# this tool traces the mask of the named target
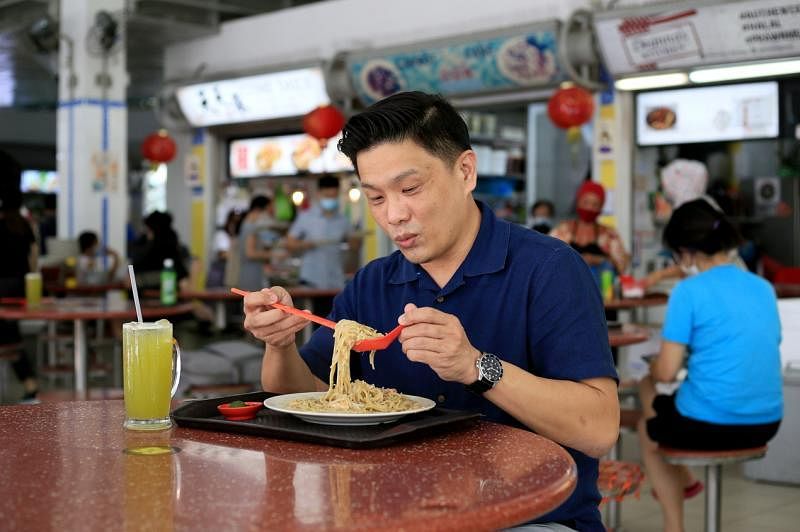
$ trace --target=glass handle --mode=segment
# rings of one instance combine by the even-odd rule
[[[180,381],[181,371],[181,353],[179,345],[176,339],[174,337],[172,340],[176,353],[176,369],[173,383],[170,394],[171,399],[175,395]]]

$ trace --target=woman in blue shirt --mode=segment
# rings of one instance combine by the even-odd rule
[[[776,297],[772,286],[763,279],[734,265],[731,260],[740,241],[739,233],[725,216],[701,199],[686,203],[674,212],[664,232],[664,243],[673,252],[676,262],[688,277],[677,285],[670,296],[664,325],[661,351],[651,364],[650,373],[639,385],[645,418],[638,427],[643,459],[664,514],[664,531],[683,531],[683,499],[699,491],[697,482],[686,467],[667,464],[657,452],[658,444],[675,448],[718,450],[762,446],[776,434],[782,415],[782,396],[779,345],[781,336]],[[656,395],[654,382],[673,382],[687,357],[687,376],[673,396]]]

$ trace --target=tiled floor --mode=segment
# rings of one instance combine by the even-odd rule
[[[741,465],[735,464],[724,468],[722,488],[722,532],[800,532],[800,486],[781,485],[758,482],[745,478],[741,472]],[[656,532],[662,530],[660,507],[650,494],[650,485],[645,481],[639,499],[629,498],[622,503],[622,529],[627,532]],[[702,532],[704,521],[704,492],[685,503],[685,531],[690,532]],[[624,434],[622,455],[624,460],[638,461],[638,448],[634,434]],[[703,469],[695,469],[697,477],[703,479]]]

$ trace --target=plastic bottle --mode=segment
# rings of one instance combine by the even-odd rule
[[[608,301],[613,300],[614,296],[614,272],[610,269],[606,268],[601,271],[600,278],[601,276],[601,280],[600,284],[601,294],[604,301]]]
[[[174,263],[172,259],[166,258],[163,263],[163,269],[160,278],[160,300],[162,305],[174,305],[177,301],[177,275],[174,267]]]

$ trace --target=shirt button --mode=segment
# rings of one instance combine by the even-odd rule
[[[442,296],[440,296],[436,298],[436,302],[439,303],[443,303],[444,299],[444,297]]]
[[[436,399],[438,403],[444,403],[446,399],[445,395],[441,394],[439,394]]]

